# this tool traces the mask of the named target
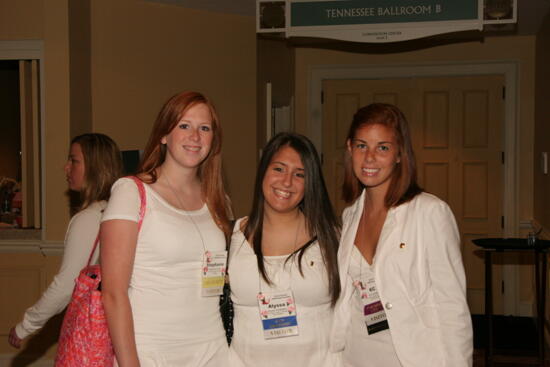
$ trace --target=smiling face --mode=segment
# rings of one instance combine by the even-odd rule
[[[207,105],[200,103],[189,108],[183,115],[171,132],[161,139],[161,143],[167,146],[165,163],[170,164],[175,164],[183,168],[196,170],[208,155],[211,148],[213,137],[213,125],[211,112]]]
[[[297,210],[304,196],[305,178],[305,173],[302,161],[298,153],[292,148],[288,146],[282,146],[273,156],[264,176],[262,183],[262,189],[265,201],[264,204],[264,210],[268,211],[270,210],[279,213],[288,213]]]
[[[73,143],[70,147],[69,155],[67,162],[64,167],[67,182],[70,190],[77,191],[81,191],[84,183],[85,177],[85,164],[83,155],[81,147],[79,143]]]
[[[396,164],[400,162],[399,149],[393,130],[386,126],[380,124],[364,125],[356,131],[355,137],[347,142],[348,147],[348,151],[351,155],[353,171],[358,180],[368,189],[379,191],[383,196],[387,192],[394,172]]]

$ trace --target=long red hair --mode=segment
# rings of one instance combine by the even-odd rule
[[[157,181],[158,177],[157,169],[162,165],[166,157],[166,147],[161,143],[161,139],[172,131],[188,109],[198,104],[204,104],[209,108],[212,118],[213,139],[209,153],[198,169],[198,176],[201,182],[202,192],[210,212],[220,229],[229,237],[232,230],[230,223],[231,207],[224,188],[221,153],[222,137],[222,132],[217,113],[213,104],[207,97],[198,92],[184,91],[173,96],[166,102],[160,111],[154,124],[142,157],[137,173],[141,177],[149,177],[146,183],[153,183]]]

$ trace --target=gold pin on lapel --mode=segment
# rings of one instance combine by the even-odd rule
[[[406,244],[405,246],[405,243],[400,243],[399,248],[401,249],[405,248]]]

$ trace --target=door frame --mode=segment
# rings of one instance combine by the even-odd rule
[[[519,151],[518,120],[518,103],[517,99],[518,77],[518,63],[514,61],[490,62],[453,62],[437,64],[424,64],[354,65],[318,65],[310,66],[308,72],[308,112],[307,131],[318,150],[322,153],[322,123],[323,119],[322,96],[322,80],[359,79],[387,79],[421,77],[473,76],[478,75],[503,75],[506,91],[504,101],[504,151],[505,155],[503,185],[503,210],[504,220],[503,237],[516,237],[519,232],[518,201],[519,196],[518,171]],[[504,264],[503,269],[503,280],[511,291],[504,294],[503,301],[503,309],[505,314],[520,315],[525,308],[520,303],[519,296],[519,266],[514,264]]]

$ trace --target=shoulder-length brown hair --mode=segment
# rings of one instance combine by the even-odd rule
[[[202,193],[205,198],[208,208],[220,229],[228,236],[231,232],[229,217],[231,210],[224,187],[222,171],[221,146],[222,142],[222,132],[218,116],[214,106],[208,98],[199,92],[185,91],[173,96],[166,102],[160,111],[153,126],[138,169],[139,177],[150,177],[146,183],[153,183],[157,181],[158,177],[157,169],[164,163],[166,156],[166,146],[161,143],[161,139],[170,133],[188,110],[195,105],[202,104],[206,105],[210,111],[212,118],[212,124],[213,138],[210,152],[198,168],[198,176],[201,182]]]
[[[415,158],[411,140],[408,122],[399,108],[391,104],[379,103],[373,103],[359,109],[355,114],[348,132],[347,138],[346,142],[351,142],[360,128],[366,126],[379,124],[390,128],[394,133],[398,147],[398,153],[400,158],[400,162],[396,164],[389,188],[385,198],[385,204],[388,208],[402,204],[410,200],[423,191],[417,184],[417,175]],[[364,185],[358,180],[353,171],[350,152],[348,151],[345,158],[345,172],[342,196],[346,203],[350,203],[356,200],[361,194]]]
[[[80,204],[78,211],[86,208],[95,201],[108,200],[110,196],[110,190],[113,183],[121,176],[123,171],[122,166],[121,154],[117,145],[111,138],[106,135],[98,133],[89,133],[77,136],[72,139],[71,145],[76,143],[80,145],[84,160],[85,171],[84,182],[80,194]]]

